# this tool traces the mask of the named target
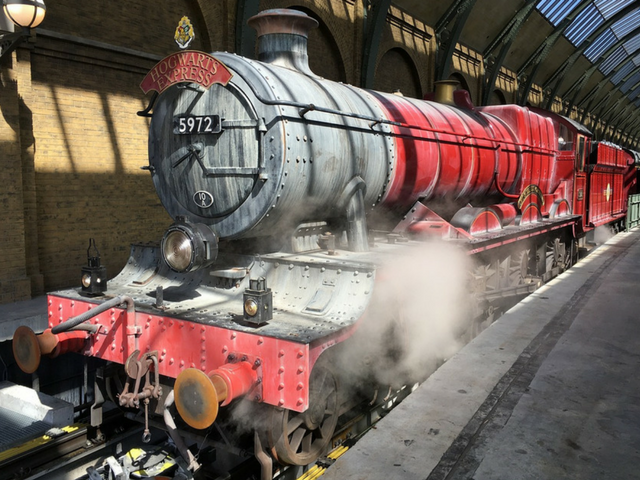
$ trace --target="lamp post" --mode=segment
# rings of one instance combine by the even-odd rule
[[[15,50],[19,44],[27,40],[30,36],[31,30],[41,24],[45,16],[46,11],[46,7],[43,0],[3,0],[3,13],[17,26],[22,28],[19,32],[11,33],[0,36],[0,58],[1,58]]]

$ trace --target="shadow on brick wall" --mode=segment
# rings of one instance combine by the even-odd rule
[[[128,257],[130,244],[136,242],[159,242],[171,219],[159,201],[149,175],[54,173],[36,173],[39,242],[38,256],[46,290],[78,285],[80,268],[86,264],[89,238],[94,238],[101,255],[102,264],[106,265],[109,277],[115,276],[124,265]]]

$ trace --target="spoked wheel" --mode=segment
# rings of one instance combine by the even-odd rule
[[[126,377],[123,371],[118,373],[114,373],[110,375],[105,378],[105,386],[107,398],[112,401],[115,405],[120,406],[118,396],[123,390],[124,385]]]
[[[282,464],[297,465],[308,465],[322,455],[329,444],[336,427],[339,414],[338,409],[338,395],[336,379],[330,371],[322,368],[315,368],[312,374],[310,385],[310,396],[309,409],[304,412],[300,413],[289,410],[273,410],[270,436],[272,452],[276,459]]]
[[[529,273],[529,257],[530,251],[527,249],[513,255],[511,261],[509,273],[509,286],[511,287],[523,284]]]
[[[565,243],[564,266],[564,271],[570,268],[577,262],[578,250],[577,243],[575,240],[571,240]]]
[[[560,242],[559,238],[555,238],[547,243],[546,254],[546,267],[545,272],[550,272],[554,268],[558,266],[559,262],[564,255],[561,251],[565,247]]]

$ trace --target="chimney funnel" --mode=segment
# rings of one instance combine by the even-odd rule
[[[436,102],[448,105],[455,105],[454,96],[454,92],[459,83],[458,81],[454,80],[442,80],[434,82],[435,88],[435,95],[434,99]]]
[[[289,9],[271,9],[262,12],[250,18],[247,23],[257,31],[258,41],[258,60],[268,63],[299,71],[309,75],[314,75],[309,68],[307,48],[308,40],[308,32],[313,28],[318,27],[318,23],[315,19],[300,11]]]

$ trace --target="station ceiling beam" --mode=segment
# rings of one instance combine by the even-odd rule
[[[527,0],[524,5],[512,18],[497,36],[492,41],[483,52],[483,56],[485,64],[485,77],[482,100],[482,105],[487,105],[506,57],[513,43],[529,15],[534,11],[535,7],[539,0]],[[494,53],[499,47],[499,53]]]
[[[631,107],[635,106],[630,104],[616,117],[617,121],[613,125],[615,131],[620,132],[620,137],[622,132],[624,132],[626,128],[633,124],[633,119],[637,120],[636,116],[633,111]],[[626,115],[626,113],[631,111],[630,115]]]
[[[618,103],[611,112],[611,114],[604,121],[611,125],[616,129],[623,119],[625,114],[629,113],[629,112],[634,105],[633,103],[629,103],[622,108],[619,108],[624,104]]]
[[[435,31],[437,45],[436,66],[435,81],[447,79],[450,75],[454,52],[466,22],[477,0],[454,0],[447,11],[441,17],[436,24]]]
[[[565,61],[550,77],[543,85],[543,90],[550,92],[544,108],[550,110],[554,100],[564,80],[566,75],[587,48],[604,32],[617,22],[625,17],[640,5],[640,1],[635,1],[606,20],[592,33],[587,37]]]
[[[598,101],[590,111],[589,113],[591,113],[597,117],[596,110],[598,110],[601,114],[604,107],[605,108],[606,108],[608,103],[612,98],[615,92],[613,89],[608,91],[606,95],[599,101]]]
[[[365,5],[365,11],[366,15],[365,20],[363,50],[361,76],[361,84],[363,88],[373,88],[374,83],[376,63],[378,55],[383,30],[391,3],[391,0],[368,0],[368,9]]]
[[[581,99],[577,104],[578,108],[583,108],[582,116],[580,121],[583,122],[585,117],[591,110],[591,106],[597,97],[598,93],[603,89],[612,78],[628,64],[633,62],[633,58],[628,58],[626,61],[622,62],[611,72],[606,76]],[[636,74],[640,72],[640,67],[637,67],[620,80],[619,84],[623,84]],[[578,94],[581,92],[575,92]]]
[[[568,115],[576,101],[577,97],[581,92],[583,88],[591,77],[609,57],[614,52],[621,46],[629,40],[640,34],[640,26],[624,36],[604,52],[595,63],[581,75],[578,81],[573,84],[568,90],[561,95],[563,99],[567,97],[572,93],[574,94],[566,106],[564,114]]]
[[[609,124],[611,116],[623,103],[627,97],[623,96],[616,100],[612,103],[608,103],[602,106],[597,116],[602,119],[605,123]]]
[[[526,60],[517,71],[518,78],[525,84],[521,91],[518,102],[521,106],[527,103],[529,94],[537,76],[540,67],[551,51],[556,42],[559,40],[566,29],[581,12],[592,3],[592,0],[582,0],[575,9],[562,20],[551,33]]]
[[[247,22],[249,18],[259,13],[259,0],[237,0],[236,11],[235,42],[235,52],[238,54],[248,58],[255,58],[256,33],[254,29],[248,26]]]

